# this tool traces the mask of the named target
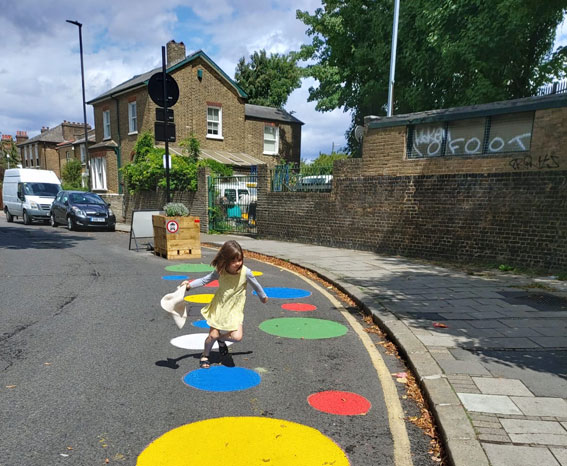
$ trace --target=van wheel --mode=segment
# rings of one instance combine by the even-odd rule
[[[67,217],[67,224],[68,230],[72,231],[76,229],[76,226],[72,218],[70,217],[71,216]]]
[[[57,222],[56,222],[54,214],[52,213],[50,217],[50,222],[51,226],[55,228],[56,227],[58,226]]]
[[[25,225],[31,225],[32,221],[31,218],[27,212],[27,211],[24,210],[23,213],[23,221]]]
[[[6,208],[5,212],[6,216],[6,219],[8,223],[12,223],[14,220],[14,216],[9,212],[7,208]]]

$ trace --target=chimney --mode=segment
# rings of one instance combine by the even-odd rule
[[[49,127],[43,126],[41,129],[41,133],[47,132],[49,129]]]
[[[27,140],[28,138],[27,132],[25,131],[17,131],[16,134],[16,143],[18,144],[23,142]]]
[[[1,139],[3,141],[12,141],[12,136],[7,134],[2,134]]]
[[[185,46],[183,42],[176,43],[173,39],[167,43],[166,47],[167,55],[167,67],[171,67],[175,64],[180,62],[186,58],[186,50]]]

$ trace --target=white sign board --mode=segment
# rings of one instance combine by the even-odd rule
[[[132,221],[130,235],[129,249],[131,249],[132,238],[134,240],[137,252],[139,249],[138,240],[145,238],[154,238],[152,216],[161,214],[164,212],[157,210],[134,210],[132,213]],[[142,244],[151,245],[153,242],[147,241]]]

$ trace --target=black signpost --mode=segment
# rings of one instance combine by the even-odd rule
[[[148,85],[148,91],[151,99],[158,107],[156,110],[156,120],[154,128],[156,141],[163,141],[165,145],[166,194],[167,203],[170,203],[170,185],[169,142],[176,142],[176,136],[173,110],[169,108],[174,106],[179,97],[179,89],[175,79],[166,73],[165,47],[162,47],[162,72],[155,73],[149,80]]]

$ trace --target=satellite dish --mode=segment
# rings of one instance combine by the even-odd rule
[[[358,125],[357,125],[354,130],[354,134],[355,138],[358,142],[361,142],[364,136],[364,126]]]

